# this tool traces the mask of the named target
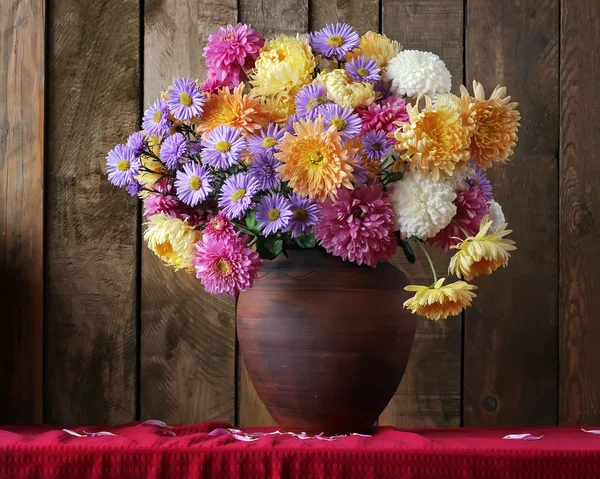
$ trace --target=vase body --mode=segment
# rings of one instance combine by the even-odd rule
[[[239,295],[237,307],[237,331],[241,352],[251,380],[259,396],[278,425],[286,431],[334,434],[369,431],[397,389],[407,365],[415,334],[417,318],[401,306],[409,296],[403,289],[407,282],[405,275],[392,265],[383,262],[376,268],[355,265],[317,250],[291,250],[287,259],[282,255],[275,260],[265,263],[253,287]]]

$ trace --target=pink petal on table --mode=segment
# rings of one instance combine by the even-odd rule
[[[105,431],[95,432],[91,432],[83,431],[84,434],[86,434],[91,437],[98,436],[117,436],[117,435],[111,432]]]
[[[73,436],[83,438],[87,437],[86,433],[85,435],[84,433],[83,435],[69,429],[63,429],[63,431]]]
[[[176,433],[170,430],[166,430],[168,431],[164,431],[162,435],[165,436],[176,436]]]
[[[164,422],[159,420],[147,420],[137,425],[138,426],[143,426],[152,425],[157,426],[163,428],[167,428],[171,427]]]
[[[240,434],[234,433],[231,435],[237,440],[245,442],[251,442],[259,440],[244,433]]]
[[[504,436],[503,439],[524,440],[529,441],[538,440],[542,438],[544,436],[536,436],[529,434],[511,434]]]
[[[582,431],[588,433],[598,435],[600,434],[600,430],[590,430],[582,429]]]
[[[229,430],[228,430],[224,428],[217,428],[215,429],[209,433],[209,436],[219,437],[221,436],[228,435],[230,434]]]

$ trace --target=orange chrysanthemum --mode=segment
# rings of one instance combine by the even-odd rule
[[[336,198],[337,190],[342,186],[352,189],[352,183],[355,179],[352,172],[357,163],[356,159],[351,156],[355,151],[342,146],[342,141],[339,134],[333,128],[325,131],[323,117],[319,116],[314,122],[307,120],[300,120],[294,124],[295,136],[287,132],[281,142],[279,147],[281,151],[274,155],[283,163],[278,168],[278,174],[283,180],[289,181],[289,185],[298,195],[307,196],[311,199],[323,201],[328,197]]]
[[[465,308],[471,305],[472,301],[476,296],[472,291],[478,288],[461,280],[447,285],[443,285],[445,278],[441,278],[432,286],[409,285],[404,288],[407,291],[415,292],[414,296],[404,302],[403,306],[408,309],[414,314],[421,315],[435,321],[459,314]]]
[[[408,104],[407,109],[410,119],[409,123],[405,123],[393,134],[398,142],[395,148],[401,155],[401,159],[408,162],[411,168],[419,170],[422,175],[430,175],[436,182],[442,177],[451,177],[455,169],[466,164],[470,160],[469,153],[470,129],[465,125],[454,102],[444,97],[440,98],[434,107],[429,97],[425,96],[426,108],[420,111],[417,103],[414,107]]]
[[[485,99],[485,93],[481,84],[473,81],[474,97],[470,96],[466,88],[461,85],[461,92],[460,107],[462,111],[463,121],[472,128],[472,135],[469,148],[471,156],[475,159],[477,165],[484,170],[491,167],[493,163],[506,163],[511,155],[518,139],[517,133],[519,125],[520,115],[516,108],[518,104],[510,101],[511,97],[506,95],[506,87],[497,86],[488,100]]]
[[[220,125],[228,125],[236,128],[246,137],[253,135],[256,131],[268,125],[271,120],[269,115],[261,104],[260,99],[251,92],[247,94],[243,94],[244,84],[242,83],[232,91],[225,87],[210,95],[203,107],[204,111],[201,117],[197,122],[198,130],[203,133],[210,131]]]

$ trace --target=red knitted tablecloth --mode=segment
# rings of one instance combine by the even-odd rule
[[[460,429],[426,429],[402,430],[389,427],[378,427],[371,437],[349,436],[329,442],[314,439],[304,440],[291,436],[279,435],[264,436],[253,442],[241,442],[228,435],[216,437],[207,434],[216,428],[229,426],[222,423],[206,423],[166,429],[152,425],[140,426],[133,424],[119,426],[71,427],[76,433],[104,431],[112,432],[116,436],[98,436],[76,437],[55,426],[0,426],[0,479],[64,478],[125,479],[152,478],[311,478],[506,478],[600,478],[600,435],[583,432],[581,428],[549,427],[544,428]],[[543,437],[539,440],[531,441],[502,439],[506,434],[529,433]],[[246,431],[275,430],[251,428]]]

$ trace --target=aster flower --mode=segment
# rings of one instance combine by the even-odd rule
[[[423,240],[433,237],[449,224],[456,213],[457,209],[455,204],[456,194],[451,184],[445,181],[434,182],[431,178],[424,177],[415,171],[409,171],[404,174],[403,179],[392,184],[388,190],[396,216],[396,225],[395,229],[400,231],[401,237],[406,238],[416,237]]]
[[[309,117],[313,120],[321,110],[327,101],[327,91],[325,86],[321,83],[312,83],[303,87],[297,94],[295,99],[296,113],[301,116],[312,115]]]
[[[373,85],[374,90],[377,99],[385,100],[386,99],[394,94],[392,90],[392,83],[388,81],[378,80]]]
[[[163,142],[160,149],[160,157],[163,163],[170,169],[176,169],[188,151],[188,144],[185,136],[180,133],[176,133],[167,137]]]
[[[294,113],[294,114],[290,115],[288,119],[284,128],[285,132],[289,133],[293,135],[295,134],[294,125],[296,123],[301,119],[298,115]]]
[[[219,213],[218,215],[210,219],[205,226],[203,232],[203,237],[210,236],[219,241],[227,241],[238,236],[238,235],[234,229],[233,223],[223,213]]]
[[[480,186],[484,193],[485,198],[489,202],[493,200],[492,186],[484,170],[476,166],[475,165],[474,172],[474,176],[473,176],[467,180],[470,186]]]
[[[277,124],[271,123],[267,129],[262,129],[258,134],[254,135],[248,139],[248,149],[253,155],[263,151],[269,151],[273,152],[277,149],[277,145],[283,137],[285,132],[283,128]]]
[[[489,229],[489,233],[494,233],[500,229],[506,222],[504,213],[500,204],[493,200],[489,201],[489,219],[492,223]]]
[[[126,185],[125,189],[130,196],[137,196],[143,189],[143,187],[138,180],[134,179],[133,179]]]
[[[190,162],[182,166],[183,170],[177,171],[176,175],[175,186],[178,198],[184,203],[190,206],[195,206],[204,201],[213,190],[212,182],[213,180],[212,176],[205,166],[199,164],[194,162]]]
[[[478,234],[474,237],[470,237],[453,247],[459,251],[451,258],[448,270],[450,274],[454,274],[459,278],[464,278],[467,282],[482,274],[489,275],[500,267],[506,267],[510,256],[509,252],[517,249],[513,240],[503,238],[513,232],[506,229],[508,224],[503,224],[496,232],[492,233],[489,230],[493,223],[486,215],[482,220]]]
[[[227,294],[233,297],[239,293],[251,287],[258,274],[257,270],[261,263],[258,253],[247,247],[245,240],[239,237],[234,237],[223,241],[208,234],[198,243],[196,254],[192,261],[195,267],[197,278],[201,281],[207,292],[215,294]]]
[[[204,95],[193,79],[187,78],[179,78],[172,84],[167,93],[167,101],[169,109],[175,118],[181,121],[190,120],[195,117],[199,117],[203,111],[202,107],[205,101]]]
[[[260,189],[258,182],[248,174],[240,173],[229,177],[223,184],[219,198],[219,206],[227,217],[233,219],[238,219],[245,215],[252,204],[253,197]]]
[[[281,194],[272,194],[263,198],[258,205],[256,216],[261,231],[265,236],[273,233],[284,231],[288,225],[293,214],[290,201]]]
[[[409,122],[409,116],[406,107],[405,99],[401,99],[395,94],[380,102],[374,102],[366,108],[357,110],[362,122],[362,127],[361,134],[364,134],[371,130],[383,131],[387,133],[392,133],[398,129],[397,122]]]
[[[361,56],[352,59],[345,64],[345,69],[348,74],[354,81],[361,82],[374,83],[381,78],[380,74],[381,70],[374,59]]]
[[[451,76],[444,62],[436,55],[432,53],[413,50],[406,50],[400,52],[390,61],[384,74],[384,79],[392,82],[392,86],[398,95],[417,98],[427,95],[432,96],[439,93],[449,92],[451,88]]]
[[[319,216],[319,210],[317,206],[308,199],[295,194],[292,194],[289,199],[291,206],[292,215],[287,226],[286,231],[291,232],[292,239],[300,236],[304,233],[309,234],[313,226],[318,222]]]
[[[247,145],[245,140],[242,136],[239,131],[232,127],[223,125],[216,128],[209,133],[207,138],[204,142],[203,158],[207,163],[216,168],[226,169],[237,163],[243,150],[245,149]]]
[[[434,285],[430,286],[409,285],[404,288],[407,291],[415,292],[415,296],[404,302],[404,307],[414,313],[435,321],[459,314],[465,308],[471,305],[473,299],[477,296],[473,291],[478,288],[463,281],[456,282],[443,286],[445,278],[440,278]]]
[[[281,162],[275,158],[273,152],[267,150],[257,153],[254,159],[248,168],[248,172],[258,183],[261,190],[270,190],[280,185],[281,179],[277,177],[277,169],[281,164]]]
[[[150,136],[154,135],[157,136],[161,136],[169,132],[172,125],[172,123],[169,119],[169,110],[166,101],[160,98],[153,103],[151,107],[144,112],[142,127],[145,133]]]
[[[280,144],[280,152],[275,153],[275,157],[282,162],[278,169],[278,174],[284,181],[289,181],[289,185],[296,193],[314,200],[318,199],[322,201],[328,196],[335,197],[337,190],[343,186],[351,188],[354,180],[352,172],[356,160],[348,155],[354,152],[342,146],[341,136],[333,130],[324,130],[324,119],[320,116],[313,122],[306,120],[299,120],[294,126],[296,136],[286,133]]]
[[[138,173],[141,165],[140,161],[129,146],[123,145],[117,145],[109,152],[106,158],[106,166],[108,174],[108,178],[112,184],[118,187],[124,187],[131,182]]]
[[[328,129],[333,126],[339,134],[341,138],[345,140],[357,136],[361,129],[362,123],[360,117],[350,108],[344,108],[336,104],[328,104],[323,106],[322,112],[325,122],[325,128]]]
[[[370,31],[361,37],[359,47],[348,53],[347,57],[349,60],[358,56],[363,56],[367,58],[373,58],[377,63],[380,68],[384,69],[392,58],[393,58],[401,51],[401,46],[396,40],[390,40],[387,36]]]
[[[216,70],[228,70],[232,65],[236,67],[248,70],[254,66],[254,62],[257,58],[260,50],[264,44],[264,40],[260,34],[248,24],[243,24],[239,23],[235,26],[229,25],[219,28],[217,32],[211,33],[208,38],[208,42],[203,51],[203,56],[206,60],[206,64],[209,69]]]
[[[385,157],[394,146],[394,142],[389,138],[387,136],[385,131],[371,131],[361,136],[361,140],[364,146],[363,150],[368,158],[372,160],[379,160]]]
[[[138,157],[142,154],[144,146],[145,140],[145,136],[140,132],[136,132],[129,136],[127,140],[126,145],[131,148],[135,156]]]
[[[359,46],[359,35],[352,27],[346,24],[337,23],[327,25],[322,29],[309,35],[309,41],[313,49],[319,54],[326,58],[340,60],[350,51]]]
[[[354,168],[353,173],[355,177],[355,183],[360,184],[367,183],[370,178],[370,172],[369,168],[365,164],[365,162],[362,157],[357,155],[352,155],[356,158],[357,162]]]
[[[375,95],[372,83],[352,82],[347,73],[344,69],[336,69],[328,72],[321,72],[317,78],[317,81],[324,83],[327,89],[328,99],[344,107],[356,108],[369,106],[375,99]]]
[[[339,192],[336,200],[330,198],[321,205],[321,218],[315,228],[316,238],[325,249],[329,253],[349,261],[376,267],[379,261],[386,261],[394,255],[397,247],[397,243],[393,235],[395,216],[391,206],[390,198],[384,193],[381,182],[369,185],[359,185],[353,191],[343,187]]]
[[[475,175],[475,171],[468,165],[465,165],[455,168],[453,175],[445,180],[452,184],[456,192],[468,189],[472,186],[471,180]]]

